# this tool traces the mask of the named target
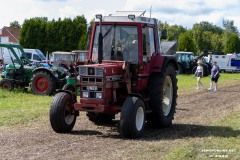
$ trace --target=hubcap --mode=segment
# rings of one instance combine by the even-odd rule
[[[169,116],[168,115],[170,112],[172,104],[173,94],[173,90],[172,81],[170,76],[167,76],[164,82],[163,91],[163,112],[165,116]]]
[[[2,88],[8,90],[10,88],[10,84],[8,83],[4,83],[2,86]]]
[[[141,129],[142,129],[144,121],[144,112],[142,107],[140,106],[137,111],[136,116],[136,127],[139,132]]]
[[[38,92],[42,93],[46,91],[48,89],[49,85],[47,78],[46,78],[42,76],[42,77],[37,78],[35,82],[35,86],[38,91]]]
[[[70,103],[68,103],[65,108],[64,116],[65,120],[65,122],[69,125],[73,123],[75,115],[75,111],[71,106],[70,108]]]

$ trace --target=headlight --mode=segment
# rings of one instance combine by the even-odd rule
[[[56,72],[54,75],[57,79],[58,75]]]
[[[89,96],[89,92],[83,92],[82,94],[83,98],[88,98]]]
[[[102,99],[102,93],[96,93],[96,98],[98,99]]]

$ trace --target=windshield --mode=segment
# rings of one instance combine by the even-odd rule
[[[110,60],[127,61],[137,65],[138,62],[138,41],[137,26],[132,26],[112,25],[102,25],[103,45],[103,60]],[[92,59],[93,61],[97,61],[98,57],[98,39],[100,28],[100,26],[98,25],[95,33],[92,51]]]
[[[41,59],[42,60],[46,60],[46,58],[43,53],[39,50],[37,49],[36,51]]]
[[[64,64],[68,66],[73,64],[74,62],[74,58],[75,58],[74,54],[70,53],[62,54],[61,52],[60,54],[54,53],[53,58],[52,56],[53,60],[52,58],[53,64],[54,66],[58,66],[62,64]]]

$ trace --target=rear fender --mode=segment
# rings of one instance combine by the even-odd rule
[[[164,72],[165,72],[165,71],[167,67],[167,66],[172,65],[175,69],[176,73],[178,70],[178,64],[175,57],[173,56],[164,55],[163,58],[164,56],[163,66],[163,70],[160,71]]]
[[[56,79],[54,71],[53,71],[50,69],[43,67],[39,67],[33,70],[33,74],[34,74],[39,71],[44,71],[49,73]]]

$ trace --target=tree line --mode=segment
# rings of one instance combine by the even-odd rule
[[[87,36],[87,19],[83,16],[78,16],[73,19],[68,18],[55,20],[50,21],[45,17],[37,17],[29,19],[25,19],[20,32],[20,38],[19,43],[25,48],[37,48],[41,50],[45,53],[48,52],[50,53],[54,51],[63,51],[82,50],[86,50]]]
[[[40,49],[45,53],[48,51],[50,53],[54,51],[70,51],[78,49],[82,50],[86,50],[87,40],[87,21],[83,15],[82,16],[78,16],[73,19],[68,18],[49,21],[46,17],[38,17],[25,20],[22,26],[20,34],[20,44],[26,48],[36,48]],[[188,29],[180,25],[170,25],[166,22],[159,22],[159,29],[166,28],[168,31],[168,37],[166,41],[178,41],[179,45],[178,46],[178,51],[190,51],[199,54],[204,51],[208,51],[220,54],[235,53],[233,52],[240,53],[240,41],[238,29],[234,25],[234,21],[230,20],[223,20],[223,28],[220,27],[206,21],[199,22],[193,25],[192,29]],[[14,27],[20,27],[19,23],[15,21],[9,24]]]
[[[223,20],[223,28],[220,27],[206,21],[203,21],[199,23],[194,24],[192,28],[193,29],[188,29],[180,25],[169,25],[166,21],[165,23],[161,22],[159,22],[159,28],[166,28],[168,31],[168,37],[167,41],[178,41],[179,45],[178,46],[178,50],[181,51],[190,51],[199,54],[204,51],[213,52],[211,53],[219,54],[236,53],[240,53],[240,42],[239,33],[237,27],[234,26],[234,21],[230,20]]]

